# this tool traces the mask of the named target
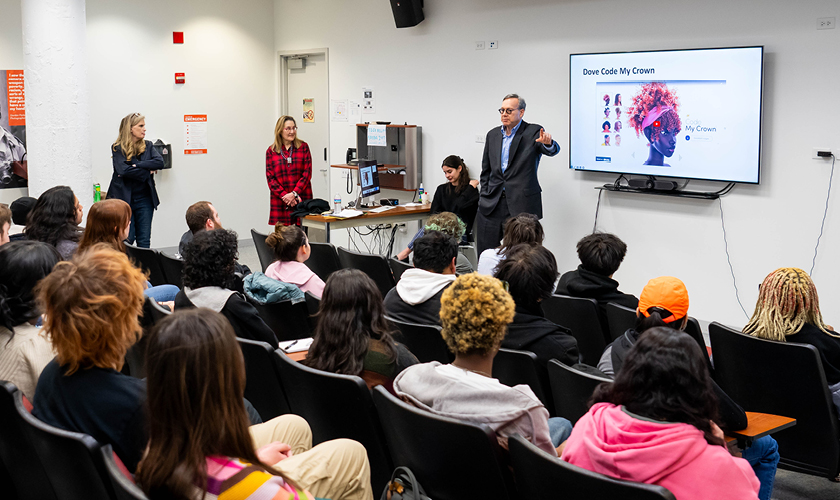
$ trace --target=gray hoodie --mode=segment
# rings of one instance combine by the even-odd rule
[[[438,361],[411,366],[400,373],[394,381],[394,390],[399,397],[417,407],[435,414],[472,423],[488,425],[497,435],[500,445],[506,449],[508,437],[518,433],[551,455],[556,455],[556,450],[552,444],[548,426],[549,413],[527,385],[505,386],[497,380],[447,364],[442,366]]]

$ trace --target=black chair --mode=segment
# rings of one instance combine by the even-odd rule
[[[22,399],[23,395],[12,382],[1,381],[0,386],[0,423],[0,466],[7,471],[7,482],[1,486],[5,495],[22,500],[58,500],[56,495],[47,476],[46,471],[39,458],[25,429],[26,424],[16,406],[23,406]],[[23,413],[26,409],[22,408]]]
[[[611,302],[606,305],[606,314],[608,322],[610,336],[609,341],[611,342],[615,340],[625,333],[629,329],[634,328],[636,320],[636,310]]]
[[[707,361],[707,367],[712,371],[712,366],[709,357],[709,351],[706,345],[699,322],[694,318],[689,316],[684,332],[691,336],[698,344]]]
[[[184,260],[170,256],[162,252],[159,252],[160,263],[166,283],[174,285],[179,288],[183,288],[183,284],[182,277],[184,265]]]
[[[304,293],[308,311],[310,318],[319,312],[321,299],[313,295],[308,291]],[[314,330],[315,323],[312,319],[310,321]]]
[[[289,300],[266,304],[260,304],[248,298],[250,303],[254,306],[263,320],[274,332],[279,341],[293,340],[310,337],[312,333],[312,327],[309,316],[309,310],[306,301],[293,303]]]
[[[565,500],[615,499],[630,500],[676,500],[675,496],[662,486],[637,483],[616,479],[575,466],[547,454],[519,435],[509,438],[510,458],[520,498],[527,498],[533,500],[544,500],[561,498]]]
[[[359,376],[334,374],[307,367],[292,360],[287,356],[278,351],[276,355],[281,374],[281,379],[292,412],[305,418],[313,432],[313,444],[339,438],[348,438],[356,440],[365,446],[371,466],[371,481],[374,491],[381,491],[389,480],[394,467],[385,444],[382,428],[367,385]]]
[[[100,447],[100,453],[107,472],[107,479],[110,480],[115,496],[115,500],[149,500],[145,493],[125,474],[129,472],[121,470],[114,457],[114,453],[110,444]]]
[[[324,281],[326,281],[330,274],[342,268],[338,256],[335,246],[330,243],[310,242],[311,254],[305,263],[310,269]]]
[[[268,343],[239,338],[237,338],[245,360],[246,377],[245,398],[252,403],[264,422],[280,415],[291,413],[288,401],[281,380],[279,361],[274,349]]]
[[[603,382],[612,382],[607,378],[603,378],[582,372],[567,366],[554,359],[548,362],[548,375],[553,396],[556,415],[570,420],[573,424],[589,410],[588,401],[596,387]]]
[[[251,233],[262,269],[262,272],[265,272],[268,266],[275,260],[273,251],[266,243],[267,235],[261,233],[252,228]]]
[[[395,340],[407,346],[410,351],[417,357],[420,362],[438,361],[443,364],[449,363],[454,360],[454,356],[449,350],[441,335],[441,327],[434,325],[424,325],[399,321],[389,317],[387,319],[400,331],[395,336]]]
[[[553,417],[554,415],[554,406],[548,378],[547,370],[538,363],[536,355],[532,352],[500,348],[493,361],[492,376],[504,384],[510,386],[521,384],[528,385]]]
[[[134,262],[136,266],[140,268],[149,275],[149,281],[153,287],[167,283],[160,261],[159,252],[153,249],[141,248],[126,243],[126,252],[130,259]]]
[[[388,263],[388,259],[380,255],[358,253],[339,247],[337,251],[342,268],[348,268],[359,269],[368,275],[375,283],[384,297],[396,284],[393,273]]]
[[[487,425],[478,425],[432,414],[404,403],[389,393],[381,385],[373,389],[373,397],[380,420],[383,424],[386,441],[395,465],[406,466],[411,469],[429,497],[439,500],[488,499],[517,498],[510,473],[494,432]]]
[[[766,340],[743,334],[713,321],[708,328],[715,360],[715,379],[724,391],[741,406],[752,411],[780,415],[797,419],[796,426],[772,434],[778,443],[781,460],[778,467],[798,472],[835,479],[840,471],[840,423],[829,392],[820,357],[816,348],[810,345]]]
[[[141,379],[146,377],[145,366],[145,355],[147,335],[156,324],[171,313],[149,297],[146,297],[143,305],[142,314],[140,318],[140,324],[143,330],[143,334],[139,340],[127,350],[125,357],[125,363],[122,371],[130,376]]]
[[[399,282],[402,275],[406,270],[414,268],[414,266],[408,263],[392,258],[390,259],[388,259],[388,263],[392,271],[395,281]]]
[[[60,500],[112,500],[115,496],[101,453],[99,443],[89,435],[59,429],[42,422],[34,417],[26,410],[20,397],[15,397],[15,405],[17,412],[24,421],[24,433],[28,435],[34,450],[43,465],[49,483]]]
[[[542,307],[546,318],[555,323],[569,328],[576,339],[583,363],[593,366],[597,366],[599,360],[606,347],[605,338],[599,317],[597,301],[593,299],[572,297],[559,295],[554,295],[542,301]]]

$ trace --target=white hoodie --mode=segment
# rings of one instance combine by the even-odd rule
[[[424,302],[435,295],[442,289],[449,285],[456,279],[456,275],[452,274],[440,274],[416,268],[405,270],[396,286],[397,293],[404,302],[410,305],[416,305]]]

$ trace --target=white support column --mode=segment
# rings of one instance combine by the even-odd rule
[[[86,23],[85,0],[21,0],[24,59],[24,74],[29,183],[30,196],[37,197],[44,191],[56,185],[69,185],[87,210],[92,202],[92,173],[90,151],[90,115],[87,78]]]

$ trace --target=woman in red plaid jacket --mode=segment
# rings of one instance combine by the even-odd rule
[[[274,144],[266,150],[266,173],[267,181],[271,194],[271,203],[269,223],[273,225],[279,222],[286,225],[294,224],[301,225],[299,220],[292,221],[291,214],[298,203],[313,198],[311,183],[312,167],[312,159],[308,145],[297,137],[297,126],[293,117],[286,115],[280,117],[276,124]]]

